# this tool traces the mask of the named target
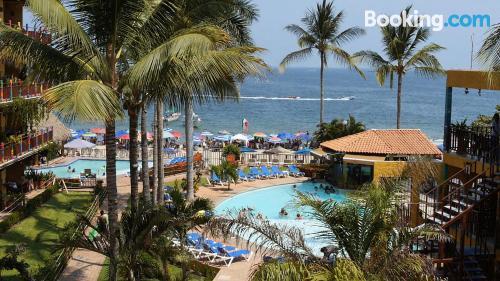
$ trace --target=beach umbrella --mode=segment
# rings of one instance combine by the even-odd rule
[[[180,138],[182,137],[182,133],[181,133],[177,131],[173,131],[173,130],[169,132],[176,138]]]
[[[241,153],[249,153],[256,152],[256,150],[246,147],[241,147],[240,150]]]
[[[171,128],[165,128],[167,129],[163,129],[169,132],[173,131],[173,129]]]
[[[127,134],[127,131],[125,130],[121,130],[117,131],[115,135],[117,137],[115,138],[120,138],[122,136]]]
[[[205,131],[200,134],[200,135],[204,137],[210,137],[214,136],[214,134],[208,131]]]
[[[88,138],[93,138],[97,137],[97,134],[90,132],[86,132],[88,133],[85,133],[81,136]]]
[[[76,139],[69,142],[64,145],[64,148],[71,149],[76,149],[91,148],[96,146],[95,144],[81,139]]]
[[[171,132],[164,130],[163,131],[163,139],[172,139],[176,138]]]
[[[300,155],[306,155],[310,154],[312,150],[309,148],[305,148],[300,150],[299,150],[295,152],[295,154]]]
[[[278,138],[283,139],[289,140],[294,138],[294,135],[290,133],[289,133],[281,132],[283,133],[279,133],[277,136]]]
[[[90,132],[96,134],[105,134],[105,128],[94,128],[90,129]]]
[[[252,137],[244,134],[238,134],[234,136],[231,139],[231,141],[242,141],[247,142],[252,139],[253,139]]]
[[[267,136],[265,133],[261,132],[257,132],[252,136],[262,138],[268,137]]]
[[[225,130],[222,130],[218,132],[220,135],[230,135],[231,133],[229,131]]]
[[[280,146],[277,146],[277,147],[267,150],[263,153],[270,154],[291,154],[292,152],[293,151],[284,148]]]
[[[229,141],[231,140],[231,136],[229,135],[219,135],[213,138],[215,139],[213,140],[220,141],[224,142]]]
[[[124,134],[120,136],[119,139],[122,140],[130,140],[130,135],[128,134]]]
[[[175,154],[176,152],[177,151],[173,148],[165,148],[164,151],[165,153],[170,154]]]
[[[280,143],[283,141],[279,138],[274,136],[272,138],[271,136],[268,140],[268,142],[273,143]]]

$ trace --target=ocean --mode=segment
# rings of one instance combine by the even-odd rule
[[[245,117],[249,122],[249,129],[251,133],[259,131],[272,133],[306,131],[313,132],[319,120],[319,68],[291,68],[281,75],[276,69],[264,78],[249,78],[241,85],[241,96],[239,100],[227,100],[221,103],[213,102],[195,106],[195,111],[203,121],[197,131],[208,130],[215,133],[221,130],[227,130],[233,133],[242,132],[242,121]],[[366,70],[366,81],[355,72],[343,69],[327,69],[325,75],[325,122],[337,118],[346,119],[350,114],[371,129],[396,128],[396,89],[391,90],[387,84],[381,88],[376,81],[373,72]],[[443,133],[445,91],[446,85],[444,77],[435,79],[425,79],[410,73],[404,77],[402,103],[402,128],[421,128],[432,140],[442,139]],[[463,89],[455,89],[453,100],[453,108],[452,117],[454,121],[466,118],[471,122],[480,114],[494,114],[496,105],[500,103],[500,96],[496,93],[484,91],[479,95],[477,89],[470,89],[468,96]],[[75,121],[69,126],[74,129],[86,129],[102,125]],[[184,132],[182,116],[179,120],[166,126]],[[128,129],[127,121],[117,121],[117,129]],[[151,124],[153,110],[149,109],[149,119]]]

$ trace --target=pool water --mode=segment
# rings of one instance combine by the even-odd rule
[[[91,169],[91,172],[96,174],[99,178],[105,176],[106,160],[94,160],[80,159],[64,165],[60,165],[52,167],[39,169],[39,171],[45,173],[51,171],[56,177],[63,178],[79,178],[81,173],[86,169]],[[117,175],[123,175],[130,171],[130,166],[129,161],[123,160],[117,160],[116,165]]]
[[[337,202],[344,202],[347,197],[347,191],[335,188],[335,193],[328,194],[319,188],[319,183],[306,182],[297,184],[295,188],[293,184],[275,186],[248,192],[242,193],[224,201],[215,208],[216,214],[221,215],[227,214],[227,212],[232,212],[237,215],[237,211],[243,208],[252,208],[255,215],[259,213],[269,220],[274,223],[297,227],[303,230],[307,245],[313,249],[314,253],[320,255],[319,249],[324,246],[331,243],[330,241],[320,240],[311,235],[324,229],[317,222],[308,216],[305,209],[296,209],[293,205],[294,197],[297,190],[306,193],[313,194],[321,200],[333,200]],[[280,208],[285,208],[288,213],[288,217],[279,217]],[[297,221],[296,216],[297,212],[301,214],[303,219]]]

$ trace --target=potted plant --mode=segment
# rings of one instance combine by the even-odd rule
[[[457,140],[457,143],[456,152],[463,155],[466,154],[469,146],[469,135],[468,131],[469,127],[467,124],[467,119],[462,120],[464,121],[458,121],[454,123],[455,132]]]

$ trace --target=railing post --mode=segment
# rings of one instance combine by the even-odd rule
[[[10,79],[10,100],[13,100],[13,81],[14,80]]]
[[[4,89],[3,80],[0,80],[0,99],[3,103],[4,97]]]
[[[452,102],[452,94],[453,88],[451,87],[446,87],[445,106],[444,127],[444,139],[443,137],[444,142],[443,143],[444,151],[449,151],[451,142],[450,141],[450,128],[451,122]]]

